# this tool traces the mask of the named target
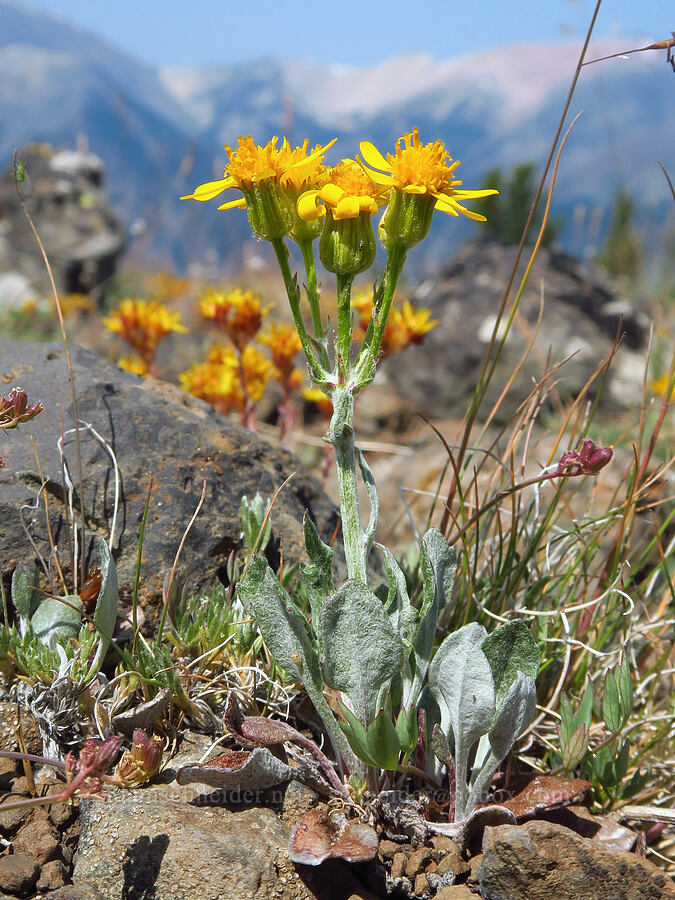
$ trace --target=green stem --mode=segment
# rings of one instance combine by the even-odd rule
[[[338,331],[336,348],[338,380],[338,384],[345,384],[349,376],[351,351],[351,340],[352,336],[350,303],[351,299],[351,288],[354,275],[338,275],[336,275],[338,296],[338,308],[337,317]]]
[[[291,273],[288,261],[288,251],[282,237],[271,240],[280,267],[296,329],[308,362],[312,380],[318,385],[327,385],[328,381],[328,374],[321,366],[316,356],[302,318],[299,301],[299,291],[295,277]]]
[[[367,586],[366,557],[366,541],[361,522],[359,506],[353,421],[354,407],[354,398],[351,389],[339,386],[334,389],[332,396],[334,411],[327,437],[335,448],[344,546],[348,574],[349,578]]]
[[[315,263],[312,247],[312,241],[306,240],[299,244],[301,251],[304,264],[307,281],[307,295],[311,313],[314,338],[319,341],[323,340],[324,334],[319,302],[319,295]]]
[[[403,268],[406,257],[406,249],[400,245],[394,245],[389,252],[386,266],[377,295],[370,322],[355,367],[358,374],[358,389],[361,389],[371,382],[374,376],[376,365],[397,283]]]

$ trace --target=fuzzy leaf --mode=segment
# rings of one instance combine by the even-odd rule
[[[452,595],[457,565],[457,555],[455,549],[449,546],[441,533],[434,529],[428,529],[422,540],[420,564],[423,582],[423,600],[419,615],[419,624],[413,641],[414,659],[414,677],[412,687],[408,695],[404,698],[405,702],[416,702],[422,687],[432,653],[440,613],[446,608],[450,608],[453,602]]]
[[[359,720],[345,705],[341,703],[340,707],[346,721],[339,721],[340,727],[347,739],[352,750],[360,760],[370,766],[377,767],[378,763],[371,755],[368,743],[366,730]]]
[[[381,602],[366,586],[354,581],[347,581],[337,592],[327,599],[321,610],[320,635],[324,679],[331,688],[344,692],[350,699],[362,723],[367,727],[372,721],[379,708],[380,697],[387,692],[393,677],[401,671],[405,657],[403,644],[393,629]]]
[[[102,580],[93,618],[93,622],[98,634],[98,646],[94,657],[85,679],[85,683],[92,679],[101,667],[109,647],[117,617],[119,597],[118,581],[115,563],[108,545],[104,539],[99,537],[98,545],[101,561]]]
[[[312,619],[311,626],[314,633],[318,638],[321,607],[328,596],[334,592],[334,586],[332,570],[332,564],[334,553],[331,547],[325,544],[321,539],[314,523],[306,511],[303,522],[306,553],[312,562],[299,565],[300,579],[307,593],[312,613]]]
[[[11,597],[20,619],[21,633],[24,634],[28,624],[40,603],[40,594],[36,589],[39,585],[39,573],[36,565],[32,562],[18,565],[13,574],[11,585]]]
[[[485,629],[477,623],[470,623],[447,637],[439,647],[429,668],[429,687],[440,708],[442,730],[447,739],[452,734],[456,744],[469,742],[471,747],[480,736],[488,731],[494,715],[494,684],[491,667],[481,647],[485,637]]]
[[[240,596],[245,607],[253,614],[265,642],[278,664],[290,674],[303,683],[310,698],[322,719],[337,752],[341,753],[351,769],[354,760],[347,742],[337,725],[335,718],[323,695],[323,678],[319,663],[317,650],[307,619],[297,608],[288,593],[275,576],[264,556],[257,556],[250,561],[246,575],[239,585]]]
[[[519,736],[531,722],[535,712],[536,696],[535,680],[519,671],[500,707],[490,728],[488,735],[493,755],[499,764],[510,751]]]
[[[31,619],[31,627],[36,636],[53,651],[59,642],[66,642],[69,638],[78,636],[82,623],[82,602],[79,596],[75,595],[62,598],[55,598],[47,597],[42,600]]]
[[[538,645],[532,636],[529,628],[523,620],[515,620],[506,623],[487,636],[482,644],[482,649],[490,664],[494,680],[497,707],[499,707],[506,696],[519,671],[535,681],[537,675],[540,661],[540,653]]]
[[[451,732],[454,738],[456,777],[455,815],[459,819],[472,810],[467,809],[468,790],[467,771],[469,755],[476,741],[489,730],[493,720],[495,709],[494,683],[491,667],[481,647],[485,637],[485,629],[477,623],[471,623],[448,636],[439,647],[429,668],[429,686],[441,710],[441,729],[449,741]]]
[[[388,591],[385,603],[385,608],[394,630],[402,640],[408,654],[412,648],[412,640],[418,618],[417,610],[410,603],[405,577],[392,553],[384,545],[378,545],[382,553],[388,585]]]
[[[368,728],[366,733],[368,748],[372,757],[376,760],[378,765],[381,769],[391,771],[397,769],[399,761],[400,744],[398,735],[392,719],[392,710],[391,703],[389,699],[387,704],[378,714]]]

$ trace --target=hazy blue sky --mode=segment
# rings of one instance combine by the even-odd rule
[[[33,0],[29,5],[49,10],[98,33],[152,64],[187,65],[233,62],[271,55],[315,59],[351,64],[366,64],[400,53],[427,52],[441,59],[492,46],[497,54],[502,43],[556,40],[583,35],[595,5],[595,0],[431,0],[391,0],[379,3],[356,0],[285,2],[278,0],[97,0]],[[663,41],[675,26],[674,0],[603,0],[595,33],[597,37],[631,38],[637,35]]]

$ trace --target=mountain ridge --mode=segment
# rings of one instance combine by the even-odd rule
[[[35,139],[71,147],[82,134],[107,166],[111,200],[136,233],[143,232],[143,249],[180,265],[203,258],[227,258],[247,233],[245,215],[217,213],[210,204],[180,203],[177,198],[212,177],[221,177],[226,159],[222,144],[236,142],[237,134],[251,134],[262,144],[276,133],[300,144],[308,136],[311,143],[341,139],[329,162],[356,152],[359,139],[368,138],[384,150],[416,124],[423,140],[443,139],[450,153],[463,160],[459,173],[467,187],[479,186],[484,171],[497,165],[504,169],[526,159],[540,165],[547,154],[580,50],[574,43],[513,45],[443,60],[419,53],[393,57],[365,67],[278,58],[197,69],[150,66],[64,20],[8,0],[0,0],[0,163],[7,165],[14,147]],[[675,124],[672,114],[672,80],[648,53],[585,68],[571,111],[585,110],[566,147],[554,200],[554,213],[569,216],[580,206],[605,216],[617,187],[624,185],[636,197],[648,224],[668,209],[665,182],[655,160],[672,170]],[[437,256],[444,252],[452,224],[455,236],[469,233],[471,226],[465,222],[437,223],[425,251]],[[588,237],[575,234],[570,223],[564,237],[569,250]],[[591,53],[601,55],[614,47],[605,40],[594,45]]]

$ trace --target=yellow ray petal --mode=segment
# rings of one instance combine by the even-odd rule
[[[310,190],[301,195],[297,202],[298,215],[303,219],[307,221],[314,221],[325,214],[325,207],[317,202],[318,194],[318,190]]]
[[[198,186],[195,190],[192,196],[195,200],[206,201],[214,198],[234,184],[234,179],[227,178],[205,183]]]
[[[497,195],[499,191],[494,189],[468,190],[462,189],[454,192],[454,195],[459,199],[481,198],[493,195]]]
[[[387,162],[379,150],[370,141],[362,141],[359,146],[365,162],[370,166],[385,171],[391,171],[391,167]]]
[[[246,201],[244,197],[242,197],[235,200],[229,201],[217,207],[220,210],[224,210],[234,208],[246,208]]]
[[[361,209],[360,198],[352,195],[347,195],[338,202],[333,212],[333,216],[336,221],[348,218],[357,218]]]
[[[427,192],[426,186],[415,184],[411,184],[403,187],[402,189],[404,193],[421,195]]]

